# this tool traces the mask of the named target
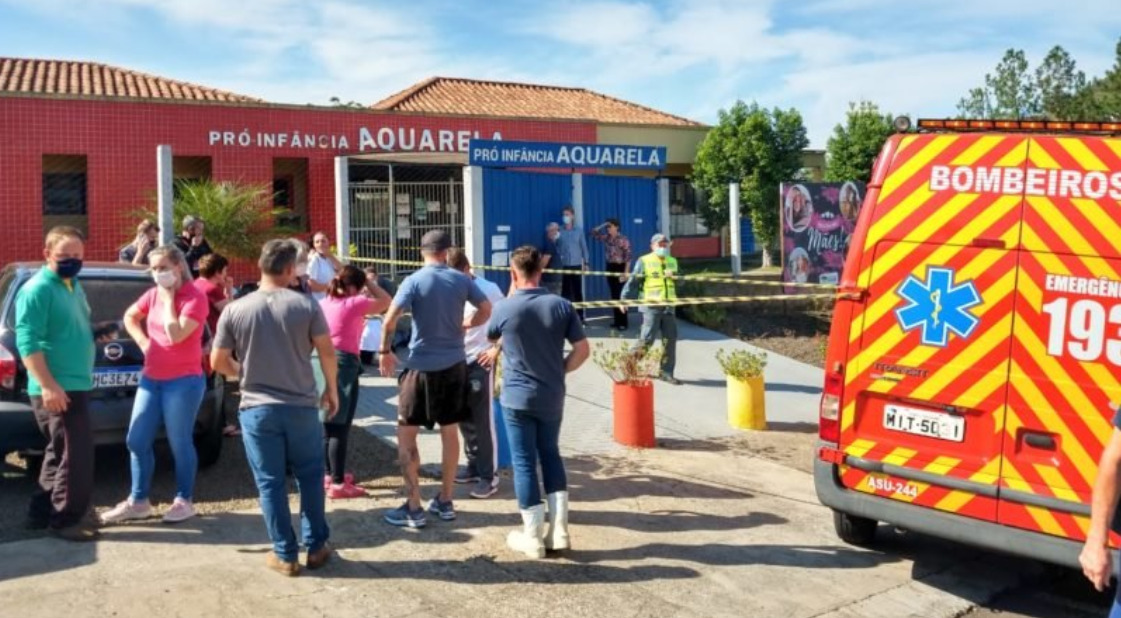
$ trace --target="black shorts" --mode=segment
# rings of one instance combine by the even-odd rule
[[[423,426],[431,430],[437,425],[444,426],[453,425],[470,419],[470,409],[467,401],[468,391],[467,368],[465,361],[443,370],[426,372],[409,369],[403,372],[399,378],[398,424],[404,426]]]

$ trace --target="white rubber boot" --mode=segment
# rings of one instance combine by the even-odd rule
[[[560,491],[547,495],[548,511],[548,530],[544,539],[545,547],[550,550],[566,550],[570,548],[568,529],[569,495],[568,491]]]
[[[540,504],[528,509],[520,510],[523,522],[523,529],[510,532],[507,539],[507,544],[512,550],[522,553],[530,558],[539,559],[545,557],[545,547],[543,541],[546,515],[545,510],[545,505]]]

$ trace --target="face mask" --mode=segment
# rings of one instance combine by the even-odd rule
[[[659,257],[666,257],[669,252],[668,247],[658,247],[654,249],[655,256],[656,255]]]
[[[563,215],[563,220],[566,225],[571,224],[573,221],[573,217],[570,215]]]
[[[173,271],[153,271],[152,275],[155,282],[162,288],[168,289],[173,287],[176,283],[177,279]]]
[[[302,277],[307,275],[308,271],[308,265],[305,263],[301,264],[297,264],[295,268],[295,273],[297,277]]]
[[[550,240],[554,241],[558,240],[560,235],[558,231],[549,235]]]
[[[69,258],[55,261],[56,272],[60,278],[69,279],[76,277],[82,269],[83,261],[77,258]]]

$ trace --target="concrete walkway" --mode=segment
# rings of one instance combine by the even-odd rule
[[[678,440],[694,440],[734,436],[739,432],[728,425],[726,415],[726,383],[715,356],[719,349],[760,349],[737,340],[729,340],[724,335],[681,321],[676,376],[685,383],[677,386],[655,381],[655,421],[657,437]],[[565,415],[561,438],[562,451],[567,454],[608,454],[624,451],[612,438],[612,382],[590,359],[580,370],[568,376]],[[823,376],[821,369],[769,352],[765,374],[767,419],[776,428],[816,423]],[[364,388],[355,422],[375,435],[396,443],[396,381],[369,374],[361,379]],[[589,335],[593,345],[625,345],[637,338],[637,323],[623,336],[606,328],[608,318],[589,320]],[[420,441],[422,461],[435,462],[440,456],[439,438],[435,432],[423,432]]]

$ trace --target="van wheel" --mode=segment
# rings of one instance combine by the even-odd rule
[[[868,546],[874,543],[878,522],[874,520],[837,511],[833,511],[834,523],[836,533],[840,539],[849,544],[859,546]]]

